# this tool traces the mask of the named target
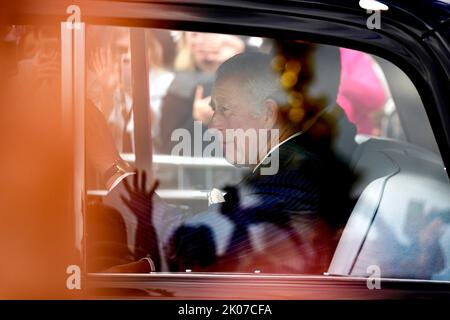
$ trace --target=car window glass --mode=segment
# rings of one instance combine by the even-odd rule
[[[449,248],[444,240],[448,229],[448,180],[421,100],[413,83],[400,69],[388,61],[361,51],[299,41],[285,41],[258,37],[144,28],[146,61],[132,61],[129,27],[89,26],[87,30],[86,110],[88,207],[88,265],[91,272],[148,272],[142,261],[159,271],[321,274],[325,272],[347,275],[366,275],[368,265],[379,265],[383,276],[390,277],[431,279],[447,272]],[[133,173],[136,157],[135,135],[143,134],[135,130],[133,115],[133,85],[132,62],[147,69],[151,135],[146,137],[153,150],[152,171]],[[412,266],[406,272],[402,265]]]

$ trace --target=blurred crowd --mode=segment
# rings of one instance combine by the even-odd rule
[[[174,129],[184,128],[193,133],[194,121],[202,121],[204,132],[211,117],[210,99],[211,89],[215,71],[225,61],[238,53],[255,51],[266,52],[271,51],[272,41],[261,38],[208,33],[172,31],[153,29],[145,30],[147,58],[149,93],[152,123],[153,152],[157,154],[170,154],[176,142],[170,139]],[[98,109],[102,111],[112,131],[115,143],[120,152],[133,152],[134,140],[132,104],[132,82],[129,28],[92,26],[88,28],[87,49],[87,96]],[[388,134],[383,122],[392,108],[392,100],[383,72],[376,62],[369,54],[342,48],[340,52],[341,58],[341,82],[336,102],[345,112],[347,116],[356,126],[359,134],[384,136]]]
[[[158,29],[146,29],[145,33],[150,105],[153,148],[155,154],[170,154],[175,142],[171,140],[172,132],[178,128],[184,128],[193,133],[193,121],[202,121],[205,130],[212,114],[209,104],[212,84],[215,71],[225,61],[238,53],[255,51],[269,52],[273,46],[272,40],[260,38],[208,33],[173,31]],[[133,103],[131,62],[130,29],[125,27],[89,26],[86,35],[86,99],[101,111],[109,126],[118,152],[134,153]],[[372,56],[362,52],[341,48],[341,82],[336,102],[345,112],[350,121],[356,125],[358,134],[402,138],[401,126],[397,119],[391,119],[391,114],[396,111],[383,71]],[[15,74],[13,82],[20,85],[27,83],[43,92],[47,89],[51,92],[58,88],[60,81],[60,56],[59,29],[44,27],[39,28],[15,26],[6,35],[6,40],[15,45],[17,63],[11,73]]]

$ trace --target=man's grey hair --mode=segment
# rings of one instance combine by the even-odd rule
[[[236,85],[246,97],[253,108],[256,114],[260,114],[265,100],[272,99],[276,101],[279,106],[287,104],[288,94],[280,85],[280,74],[272,68],[272,55],[261,53],[242,53],[232,57],[223,63],[217,70],[216,74],[215,83],[225,79],[232,79],[236,81]]]

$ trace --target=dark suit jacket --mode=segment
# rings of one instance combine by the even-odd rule
[[[166,252],[170,270],[181,271],[188,269],[195,271],[229,271],[252,272],[256,269],[266,272],[287,273],[320,273],[326,271],[338,240],[338,230],[344,226],[353,206],[353,202],[349,197],[349,191],[354,179],[348,166],[335,151],[333,146],[339,144],[334,137],[315,137],[314,129],[280,144],[279,150],[279,171],[272,175],[261,175],[261,167],[250,173],[236,186],[226,188],[225,202],[211,206],[209,212],[188,220],[175,231]],[[344,132],[349,146],[354,145],[354,127],[347,122],[347,128]]]

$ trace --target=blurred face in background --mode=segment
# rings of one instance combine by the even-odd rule
[[[186,43],[190,50],[195,64],[202,72],[213,73],[216,71],[220,64],[235,55],[244,51],[245,47],[244,42],[239,37],[231,35],[216,34],[210,33],[186,32],[185,38]]]

